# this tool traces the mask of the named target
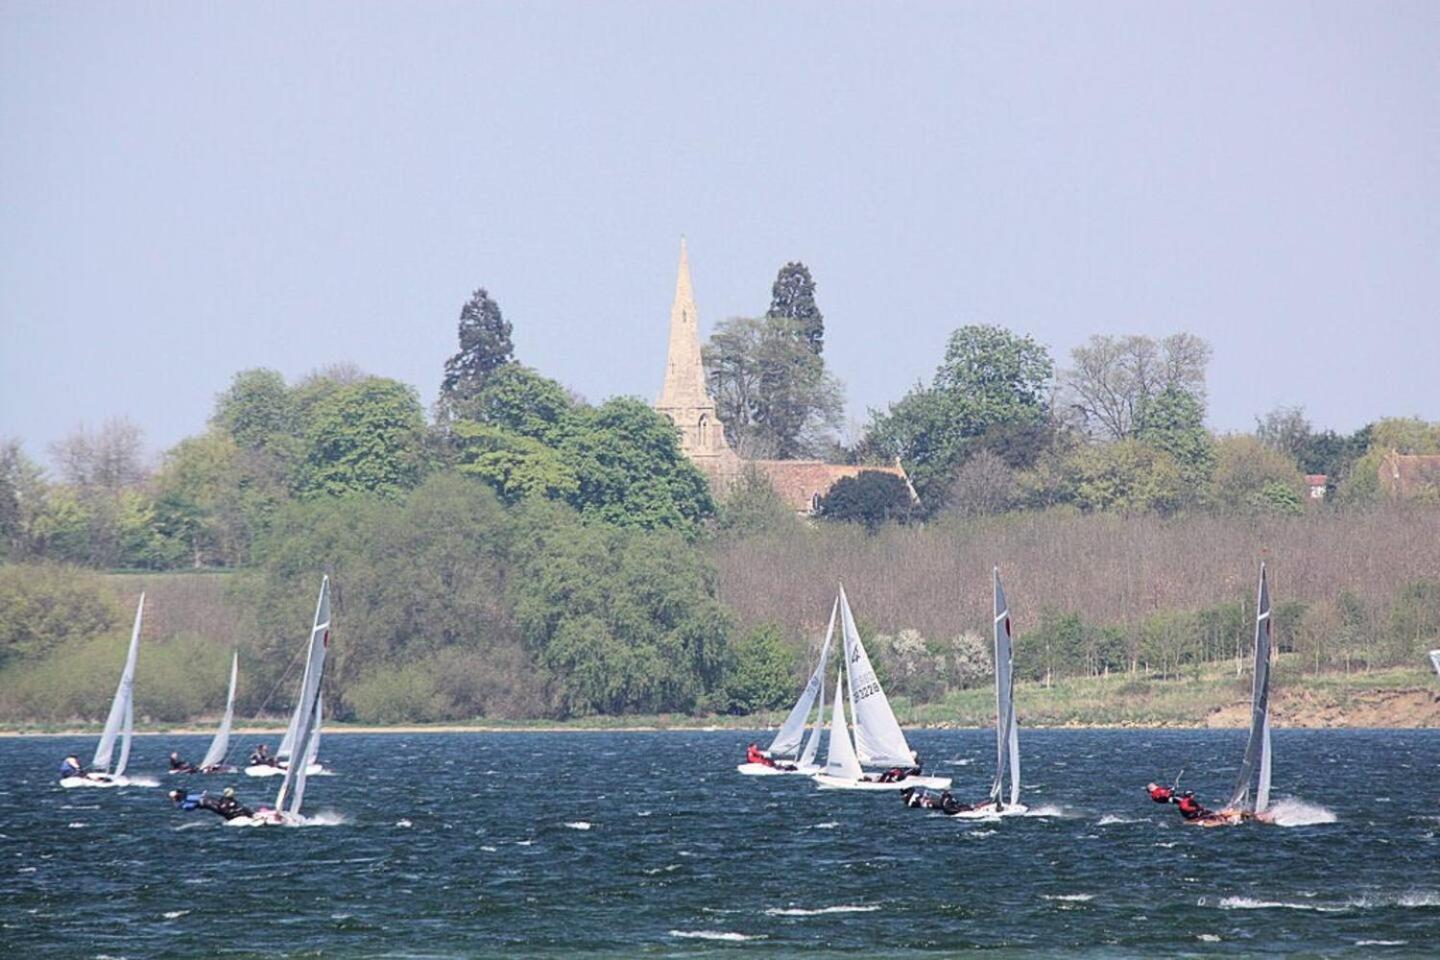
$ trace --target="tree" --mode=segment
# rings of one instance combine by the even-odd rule
[[[495,370],[480,389],[467,403],[457,406],[456,416],[493,426],[552,445],[563,440],[577,407],[562,385],[518,363],[509,363]]]
[[[827,520],[861,523],[873,533],[881,525],[892,520],[903,523],[908,521],[913,511],[910,493],[903,479],[894,474],[872,470],[862,470],[856,477],[843,477],[835,483],[821,500],[818,513]]]
[[[1256,438],[1270,448],[1289,457],[1298,463],[1303,463],[1309,450],[1313,430],[1301,407],[1279,406],[1269,412],[1262,418],[1256,418]]]
[[[815,301],[815,284],[807,267],[802,262],[789,262],[780,269],[772,289],[772,300],[766,318],[790,321],[791,328],[816,356],[823,352],[824,325],[823,316]]]
[[[1175,461],[1192,498],[1198,498],[1213,473],[1215,458],[1212,440],[1204,425],[1204,406],[1190,393],[1173,384],[1142,403],[1137,412],[1135,435],[1137,439],[1153,448],[1169,454]]]
[[[929,387],[918,386],[884,413],[874,413],[864,445],[888,457],[900,457],[912,479],[925,509],[932,511],[940,507],[958,465],[979,447],[978,441],[992,430],[1024,430],[1043,427],[1048,421],[1047,392],[1054,368],[1046,349],[1032,339],[995,326],[965,326],[951,334],[944,359]]]
[[[820,356],[811,350],[797,320],[780,317],[735,318],[719,323],[703,353],[709,386],[733,444],[746,453],[781,459],[811,457],[839,425],[843,406],[841,385],[826,369]]]
[[[717,511],[716,528],[723,534],[738,538],[763,533],[797,533],[799,521],[793,508],[782,499],[766,475],[751,464],[744,467],[729,489],[726,498]]]
[[[1217,443],[1217,464],[1215,468],[1213,497],[1218,510],[1237,513],[1264,512],[1294,512],[1294,505],[1302,503],[1305,490],[1304,477],[1291,457],[1267,446],[1254,436],[1236,435],[1221,438]],[[1295,499],[1285,496],[1283,490],[1291,490]]]
[[[776,623],[760,625],[750,630],[731,646],[732,658],[726,683],[727,708],[730,713],[743,715],[784,706],[794,694],[796,657],[794,652],[784,641],[781,629]]]
[[[982,449],[960,466],[951,484],[946,498],[950,509],[962,516],[982,516],[999,514],[1007,511],[1014,502],[1017,494],[1015,475],[1002,458],[989,450]]]
[[[156,532],[175,545],[174,549],[190,566],[240,566],[249,562],[252,543],[287,497],[287,481],[276,477],[266,451],[242,449],[224,430],[215,429],[205,434],[184,439],[167,453],[154,482]]]
[[[458,325],[459,351],[446,361],[444,377],[441,386],[441,406],[444,411],[474,396],[484,385],[492,372],[513,361],[512,326],[503,317],[499,306],[484,288],[479,288],[462,308]]]
[[[26,558],[32,550],[31,535],[35,518],[43,505],[45,488],[43,471],[24,452],[19,440],[0,441],[0,560]]]
[[[307,496],[339,496],[359,492],[370,492],[393,498],[418,484],[424,471],[425,418],[414,389],[391,379],[371,377],[350,385],[339,387],[316,404],[308,425],[300,481],[300,492]]]
[[[615,398],[592,410],[579,413],[558,450],[578,481],[578,490],[568,499],[583,516],[616,525],[649,529],[670,528],[693,533],[697,523],[714,512],[708,481],[681,451],[673,423],[644,402],[631,398]]]
[[[508,505],[530,497],[570,500],[579,494],[580,484],[573,468],[560,451],[532,437],[488,424],[457,419],[451,426],[452,442],[458,450],[457,467],[459,472],[479,478],[491,486]]]
[[[1127,513],[1149,512],[1170,513],[1183,503],[1183,483],[1179,467],[1169,454],[1135,440],[1122,440],[1106,444],[1081,447],[1065,465],[1075,504],[1085,510],[1094,511],[1100,510]]]
[[[217,397],[212,423],[226,432],[239,447],[270,452],[286,462],[293,458],[300,429],[300,417],[296,399],[280,373],[270,369],[250,369],[235,374],[229,388]]]
[[[98,491],[112,494],[143,481],[146,475],[143,459],[143,442],[141,429],[128,419],[121,417],[108,420],[96,431],[90,431],[83,424],[68,436],[52,445],[51,451],[66,483],[88,492]]]
[[[88,638],[112,629],[118,621],[113,602],[97,575],[58,565],[33,566],[13,564],[0,567],[0,663],[15,658],[38,657],[73,639]]]
[[[1133,437],[1139,412],[1146,402],[1172,387],[1189,394],[1204,408],[1205,374],[1211,351],[1205,340],[1187,333],[1177,333],[1157,341],[1147,336],[1092,336],[1087,344],[1072,350],[1072,368],[1064,373],[1063,382],[1067,401],[1093,435],[1114,439]]]

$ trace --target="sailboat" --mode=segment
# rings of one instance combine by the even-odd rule
[[[792,774],[812,774],[821,769],[814,763],[824,719],[824,681],[839,602],[837,597],[832,610],[817,664],[802,692],[766,751],[767,756],[785,765],[779,766],[748,762],[737,766],[737,771],[744,775],[761,776]],[[814,724],[807,741],[805,735],[811,707],[819,698]]]
[[[820,787],[840,789],[891,790],[907,787],[949,788],[951,781],[948,777],[909,775],[900,780],[883,782],[877,777],[863,773],[863,765],[910,768],[915,762],[915,754],[910,749],[861,641],[843,586],[838,593],[844,644],[843,669],[837,678],[836,693],[827,745],[828,751],[826,768],[812,777]],[[854,730],[846,724],[845,703],[847,699]],[[842,679],[847,696],[842,697]]]
[[[1429,659],[1438,676],[1440,676],[1440,649],[1439,649],[1429,651]]]
[[[232,655],[232,666],[225,709],[221,722],[213,739],[199,766],[201,773],[236,773],[235,768],[225,763],[229,750],[230,738],[238,674],[238,651]]]
[[[997,567],[993,571],[993,632],[995,673],[997,765],[989,796],[989,802],[952,815],[972,818],[1024,814],[1029,809],[1019,802],[1020,774],[1017,713],[1014,699],[1013,636],[1008,603]],[[1008,802],[1005,796],[1008,772]]]
[[[249,764],[245,768],[246,775],[254,777],[266,777],[282,775],[286,772],[295,753],[295,746],[305,709],[303,702],[297,701],[285,733],[275,754],[275,762],[266,764]],[[324,772],[323,766],[314,759],[314,753],[318,751],[319,729],[315,733],[315,748],[307,764],[307,775],[313,775]]]
[[[1236,785],[1225,808],[1214,815],[1191,822],[1206,826],[1230,825],[1251,819],[1269,823],[1269,799],[1271,787],[1272,757],[1269,712],[1269,684],[1272,650],[1271,606],[1265,564],[1261,562],[1256,612],[1251,721],[1246,747]]]
[[[138,603],[130,642],[123,670],[102,735],[91,763],[91,771],[81,776],[66,776],[60,780],[61,787],[106,787],[136,785],[158,786],[156,781],[125,777],[133,735],[133,690],[139,643],[142,627],[145,596],[142,592]],[[111,768],[117,737],[120,741],[119,757]]]
[[[293,757],[302,758],[287,767],[273,807],[259,810],[251,817],[239,817],[226,822],[238,826],[284,825],[297,826],[306,822],[300,811],[307,781],[317,751],[323,711],[321,693],[325,659],[329,647],[331,618],[328,575],[322,581],[299,692],[300,723],[293,741]]]

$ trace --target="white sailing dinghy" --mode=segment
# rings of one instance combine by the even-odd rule
[[[842,585],[838,594],[844,642],[842,673],[854,724],[853,732],[846,726],[844,706],[840,701],[841,678],[837,676],[837,701],[834,706],[828,744],[827,767],[812,777],[819,786],[833,789],[894,790],[906,787],[948,788],[952,780],[947,777],[909,775],[900,780],[881,782],[877,776],[864,774],[863,765],[908,768],[915,764],[915,753],[910,749],[861,641]]]
[[[285,733],[275,755],[275,762],[268,764],[250,764],[245,767],[244,774],[254,777],[267,777],[285,774],[295,751],[296,738],[301,724],[304,704],[297,701]],[[323,767],[312,756],[306,771],[309,776],[325,772]],[[317,753],[319,733],[317,729],[315,739]]]
[[[737,771],[744,775],[755,776],[768,776],[792,774],[812,775],[821,769],[815,762],[820,732],[824,724],[824,682],[839,600],[834,603],[817,664],[804,689],[765,753],[769,757],[785,765],[779,766],[748,762],[737,766]],[[806,727],[812,705],[818,700],[818,706],[809,738],[805,740]]]
[[[133,785],[156,786],[159,782],[144,778],[130,778],[125,776],[133,735],[133,691],[145,597],[142,592],[139,600],[125,663],[103,732],[92,761],[90,771],[80,776],[66,776],[59,781],[64,788],[85,787],[109,787]],[[117,736],[120,741],[119,757],[111,768]]]
[[[211,743],[199,766],[200,773],[236,773],[235,768],[225,763],[229,750],[235,698],[238,675],[238,650],[232,655],[232,666],[225,709],[221,722]]]
[[[1018,737],[1018,720],[1014,698],[1013,635],[1008,603],[996,566],[993,571],[993,631],[995,671],[997,765],[988,803],[951,815],[963,818],[981,818],[1028,813],[1028,808],[1019,802],[1020,772]],[[1008,770],[1008,803],[1005,797]]]
[[[307,651],[306,664],[302,677],[298,703],[302,708],[301,721],[293,741],[293,756],[301,759],[287,767],[273,809],[260,808],[252,817],[239,817],[226,822],[231,825],[242,826],[282,825],[301,826],[307,821],[300,812],[307,780],[317,751],[322,717],[321,690],[325,660],[330,640],[331,621],[328,576],[323,579]]]
[[[1272,649],[1271,607],[1265,565],[1261,563],[1256,613],[1251,722],[1244,756],[1235,788],[1226,807],[1215,815],[1191,822],[1207,827],[1229,825],[1252,819],[1269,823],[1269,798],[1271,787],[1272,756],[1269,714],[1269,685]]]

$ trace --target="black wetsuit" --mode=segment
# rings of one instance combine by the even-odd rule
[[[239,803],[235,797],[223,797],[216,801],[212,809],[221,816],[228,821],[240,817],[253,817],[253,811]]]

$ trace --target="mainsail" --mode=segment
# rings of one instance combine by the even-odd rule
[[[801,694],[768,749],[769,755],[773,757],[793,756],[799,750],[811,708],[823,685],[838,603],[838,597],[832,611],[817,665]]]
[[[810,733],[802,754],[797,765],[802,768],[814,767],[824,723],[824,717],[825,709],[823,675],[818,695],[818,703],[815,723]]]
[[[232,656],[232,666],[225,710],[217,732],[200,764],[202,771],[223,763],[228,754],[238,674],[238,651]]]
[[[1236,786],[1228,805],[1231,809],[1263,812],[1268,806],[1271,777],[1271,758],[1269,714],[1269,683],[1271,652],[1271,606],[1265,567],[1262,562],[1258,592],[1254,648],[1254,672],[1252,688],[1252,715],[1245,753]],[[1258,786],[1252,798],[1252,784],[1257,768],[1259,772]]]
[[[306,770],[320,726],[320,693],[325,659],[330,639],[330,618],[329,584],[328,576],[323,579],[311,633],[298,703],[303,711],[293,742],[292,762],[288,764],[275,804],[275,809],[281,813],[298,816],[306,778]]]
[[[1018,740],[1018,724],[1013,694],[1014,687],[1013,666],[1013,640],[1008,605],[996,566],[993,583],[994,615],[993,624],[995,665],[997,760],[996,772],[990,795],[992,800],[998,803],[1002,798],[1008,758],[1009,780],[1009,803],[1013,806],[1018,803],[1020,776]]]
[[[121,751],[118,763],[112,772],[117,776],[122,775],[127,764],[133,732],[133,689],[139,642],[141,633],[145,596],[142,592],[137,608],[130,642],[122,675],[113,700],[102,735],[91,763],[92,769],[99,771],[109,771],[117,736],[122,738]]]
[[[910,766],[913,762],[913,756],[867,655],[856,628],[843,586],[839,590],[846,670],[849,682],[849,694],[855,726],[855,749],[859,762],[865,764]]]
[[[1435,650],[1431,650],[1428,655],[1431,662],[1438,675],[1440,675],[1440,649]]]
[[[863,772],[856,756],[845,714],[841,687],[842,679],[838,675],[827,744],[827,764],[824,772],[829,776],[851,780],[860,780]]]

